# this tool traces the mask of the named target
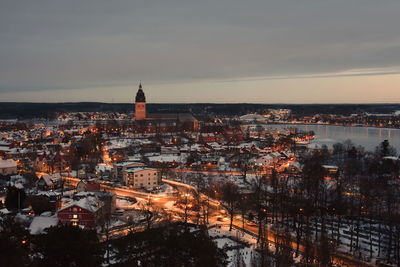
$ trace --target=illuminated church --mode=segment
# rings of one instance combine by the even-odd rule
[[[146,106],[146,98],[141,84],[140,82],[139,87],[136,95],[135,102],[135,112],[134,119],[138,124],[149,127],[151,126],[155,126],[163,128],[180,127],[189,130],[198,130],[198,121],[192,114],[188,113],[154,113],[148,114]]]

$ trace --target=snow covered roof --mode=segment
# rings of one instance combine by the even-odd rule
[[[46,174],[41,177],[45,182],[47,186],[51,186],[53,185],[55,181],[57,181],[61,179],[61,177],[60,173],[55,173],[57,174]]]
[[[147,168],[139,167],[137,168],[131,168],[127,170],[126,171],[126,172],[133,173],[142,171],[147,170],[152,171],[156,171],[158,170],[151,168]]]
[[[12,150],[8,147],[2,146],[0,146],[0,151],[4,151],[8,152]]]
[[[148,157],[150,161],[155,162],[174,162],[172,161],[178,162],[180,161],[180,157],[176,155],[172,155],[166,154],[164,155],[160,155],[156,156]]]
[[[59,212],[74,206],[76,206],[91,212],[95,212],[101,208],[104,204],[104,203],[95,197],[92,197],[88,196],[88,197],[80,199],[80,200],[70,202],[69,204],[59,210]]]
[[[57,217],[39,216],[35,216],[37,217],[34,217],[29,227],[30,234],[35,235],[42,234],[44,231],[46,229],[57,225],[59,220],[58,219]]]
[[[128,166],[131,165],[135,165],[140,166],[145,164],[143,163],[131,161],[127,161],[129,162],[122,162],[116,163],[113,165],[120,167]]]
[[[98,171],[102,171],[103,172],[112,170],[112,166],[109,165],[105,163],[100,163],[96,166],[96,170]]]
[[[17,162],[12,159],[8,159],[6,160],[0,160],[0,168],[10,168],[17,167]]]
[[[333,165],[322,165],[323,168],[328,169],[337,169],[340,167]]]
[[[383,157],[383,159],[390,160],[400,160],[400,158],[393,156],[385,156],[387,157]]]

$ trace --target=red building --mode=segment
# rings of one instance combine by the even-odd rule
[[[81,226],[89,228],[96,227],[103,216],[103,211],[102,207],[104,206],[103,202],[102,202],[95,198],[88,197],[73,202],[62,208],[58,212],[58,218],[60,223],[70,225],[77,226]]]
[[[77,184],[76,189],[77,192],[88,191],[100,191],[100,185],[97,181],[93,179],[88,179],[90,180],[82,180]]]

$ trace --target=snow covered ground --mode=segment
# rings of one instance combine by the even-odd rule
[[[229,264],[228,265],[229,267],[234,266],[234,262],[238,253],[241,256],[246,266],[251,266],[251,262],[252,256],[255,252],[256,238],[239,230],[233,229],[230,233],[228,225],[219,225],[209,228],[209,234],[219,248],[223,248],[226,252],[228,257]]]
[[[121,198],[117,198],[116,201],[116,207],[119,209],[132,209],[136,207],[136,203],[135,201]]]

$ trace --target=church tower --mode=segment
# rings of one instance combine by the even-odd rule
[[[145,120],[146,118],[146,104],[145,95],[142,89],[142,86],[140,82],[139,87],[139,89],[136,95],[135,104],[135,120]]]

